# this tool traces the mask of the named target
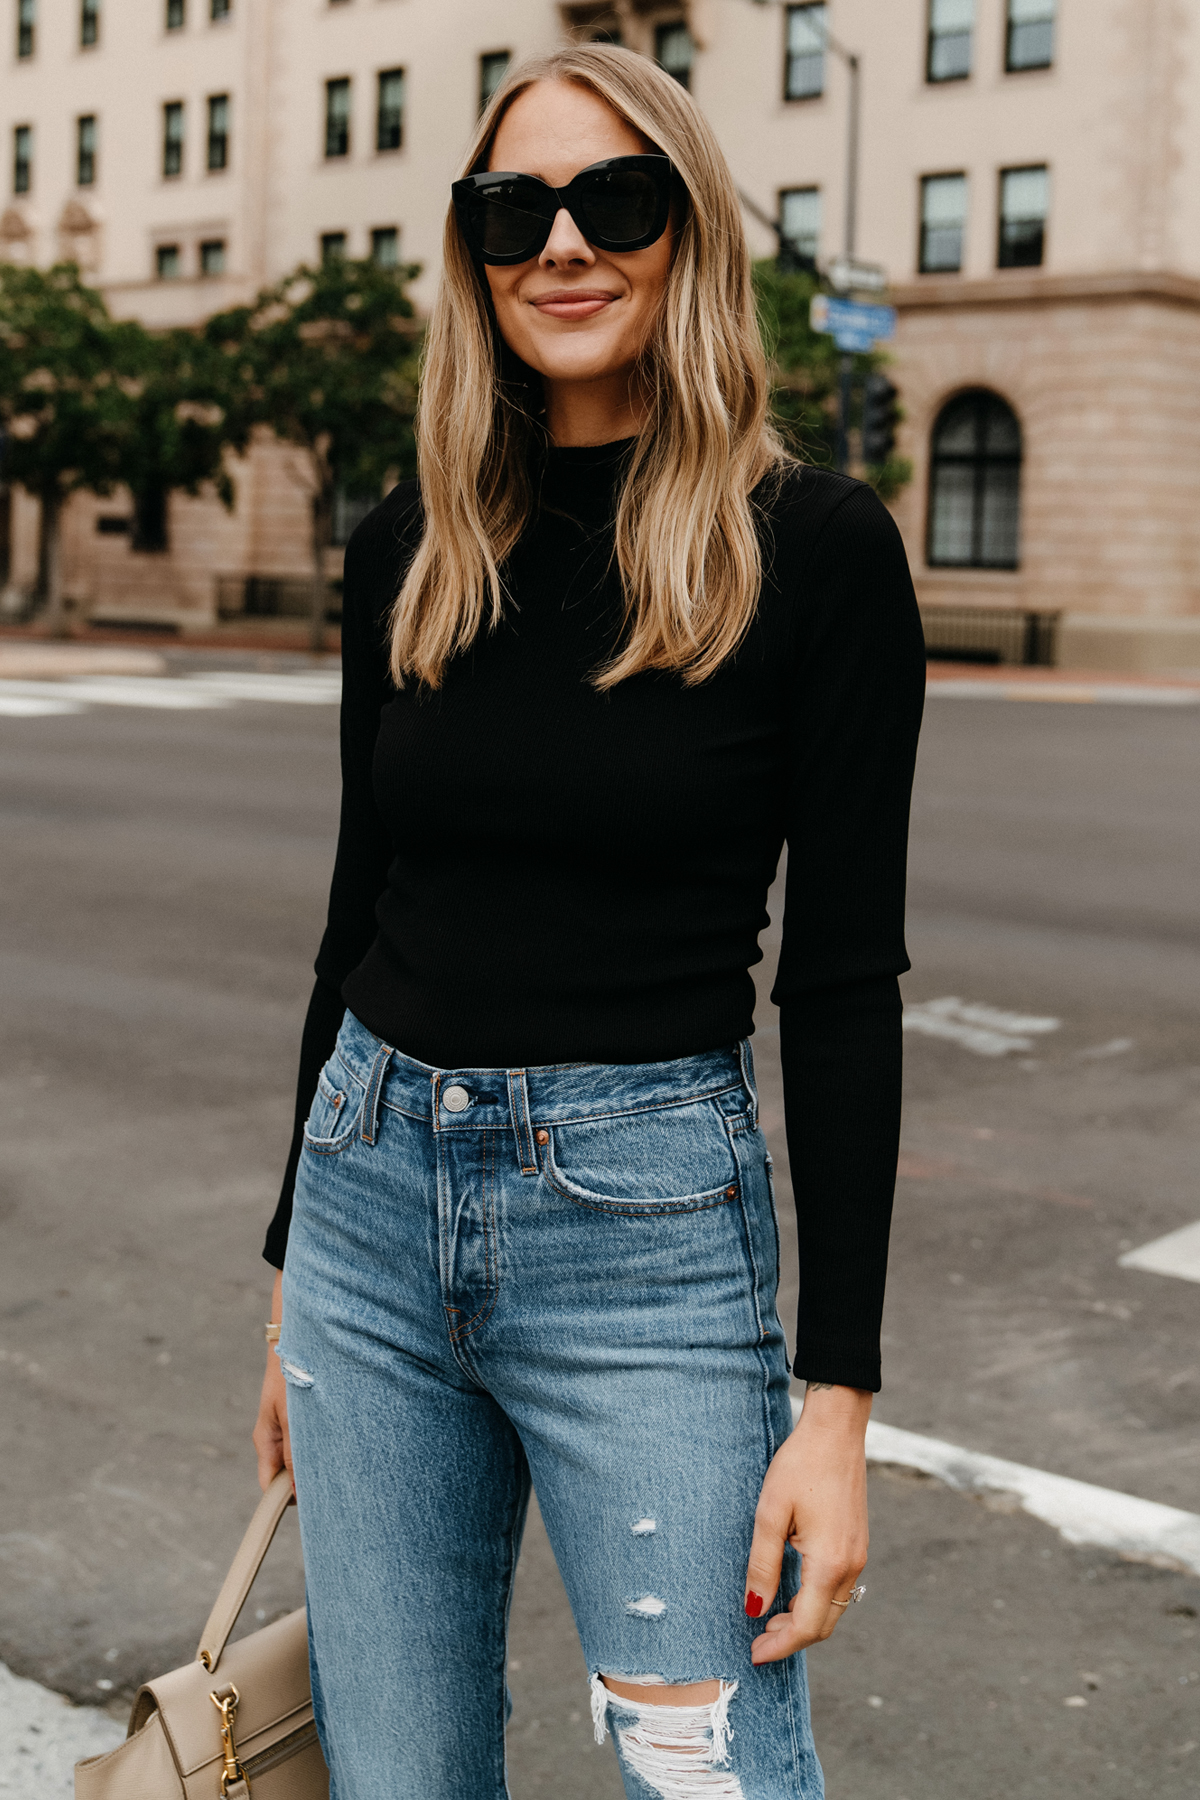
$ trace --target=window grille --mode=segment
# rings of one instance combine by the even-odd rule
[[[479,112],[482,113],[505,78],[511,59],[511,53],[508,49],[483,54],[480,58],[479,71]]]
[[[12,184],[14,194],[24,194],[32,191],[33,175],[33,126],[27,124],[14,127],[13,146],[13,175]]]
[[[691,74],[694,52],[694,44],[686,22],[675,22],[658,26],[655,33],[655,55],[659,65],[686,89],[690,89]]]
[[[1001,397],[987,390],[974,390],[957,396],[942,409],[932,434],[927,556],[930,566],[1014,569],[1018,566],[1022,431],[1014,411]]]
[[[1056,0],[1007,0],[1006,69],[1010,72],[1051,67],[1054,59],[1055,39]]]
[[[821,2],[788,6],[786,10],[786,39],[784,96],[787,100],[819,97],[824,92],[824,72],[827,6]]]
[[[227,167],[229,155],[230,107],[229,95],[211,95],[208,100],[207,167],[209,171],[220,171]]]
[[[819,252],[822,210],[821,190],[814,186],[784,190],[779,194],[779,220],[782,237],[780,258],[781,266],[795,268],[815,265]]]
[[[76,181],[79,186],[89,186],[95,183],[97,171],[97,123],[95,115],[85,115],[77,119],[77,154]]]
[[[921,219],[918,265],[920,272],[958,272],[962,269],[967,203],[967,178],[962,172],[924,177],[921,183]]]
[[[1040,266],[1044,262],[1045,235],[1049,195],[1048,169],[1044,166],[1002,170],[1000,180],[1000,218],[997,262],[1000,268]]]
[[[396,150],[402,147],[405,92],[405,70],[397,68],[380,72],[378,79],[376,130],[376,149],[381,152]]]
[[[348,156],[350,148],[350,120],[351,86],[349,78],[336,78],[326,82],[325,137],[325,158],[330,159]]]
[[[967,78],[971,72],[972,46],[974,19],[974,0],[930,0],[926,74],[928,82],[936,83]]]
[[[184,106],[182,102],[170,102],[163,106],[163,135],[162,172],[165,179],[177,177],[182,173],[184,149]]]

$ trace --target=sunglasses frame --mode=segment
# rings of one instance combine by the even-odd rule
[[[538,177],[518,171],[484,171],[464,177],[452,183],[452,196],[459,230],[475,261],[494,266],[515,266],[538,257],[549,239],[558,210],[566,209],[590,245],[615,254],[645,249],[660,239],[667,227],[675,186],[679,178],[669,158],[661,154],[638,154],[605,159],[585,167],[560,191]],[[614,240],[596,232],[588,218],[586,204],[577,190],[586,177],[616,169],[637,169],[650,175],[656,183],[656,208],[652,229],[631,240]],[[485,252],[481,234],[473,224],[473,201],[485,197],[488,184],[514,180],[530,182],[547,195],[544,233],[528,248],[516,253],[501,254]]]

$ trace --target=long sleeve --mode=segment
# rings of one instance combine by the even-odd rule
[[[800,1292],[794,1372],[802,1378],[877,1390],[880,1385],[880,1329],[900,1122],[901,1033],[897,976],[909,968],[903,932],[908,816],[924,688],[924,650],[916,602],[901,540],[891,517],[869,489],[856,486],[828,517],[799,585],[786,806],[788,865],[783,942],[774,997],[780,1006],[788,1148],[798,1219]]]
[[[376,807],[372,775],[380,712],[392,695],[386,647],[387,618],[418,517],[415,484],[404,484],[358,528],[347,547],[344,571],[340,735],[342,791],[338,841],[326,926],[315,964],[317,977],[302,1036],[293,1135],[277,1209],[268,1230],[263,1257],[276,1267],[283,1267],[302,1134],[320,1071],[333,1049],[345,1008],[340,992],[345,978],[361,961],[376,936],[376,909],[394,853],[391,836]]]

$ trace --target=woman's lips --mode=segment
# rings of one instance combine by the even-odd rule
[[[595,291],[576,292],[551,294],[544,297],[535,297],[531,302],[541,315],[568,320],[584,320],[595,316],[616,299],[616,295]]]

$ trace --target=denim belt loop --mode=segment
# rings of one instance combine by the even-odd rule
[[[757,1128],[758,1120],[758,1098],[754,1076],[753,1055],[749,1038],[744,1038],[739,1043],[738,1050],[742,1078],[750,1104],[750,1113],[752,1124]]]
[[[512,1069],[507,1074],[510,1110],[516,1137],[521,1175],[531,1176],[539,1173],[530,1118],[528,1090],[524,1069]]]
[[[381,1044],[374,1058],[368,1078],[362,1111],[361,1138],[367,1144],[374,1145],[378,1132],[378,1117],[382,1088],[389,1063],[394,1053],[391,1047]]]

